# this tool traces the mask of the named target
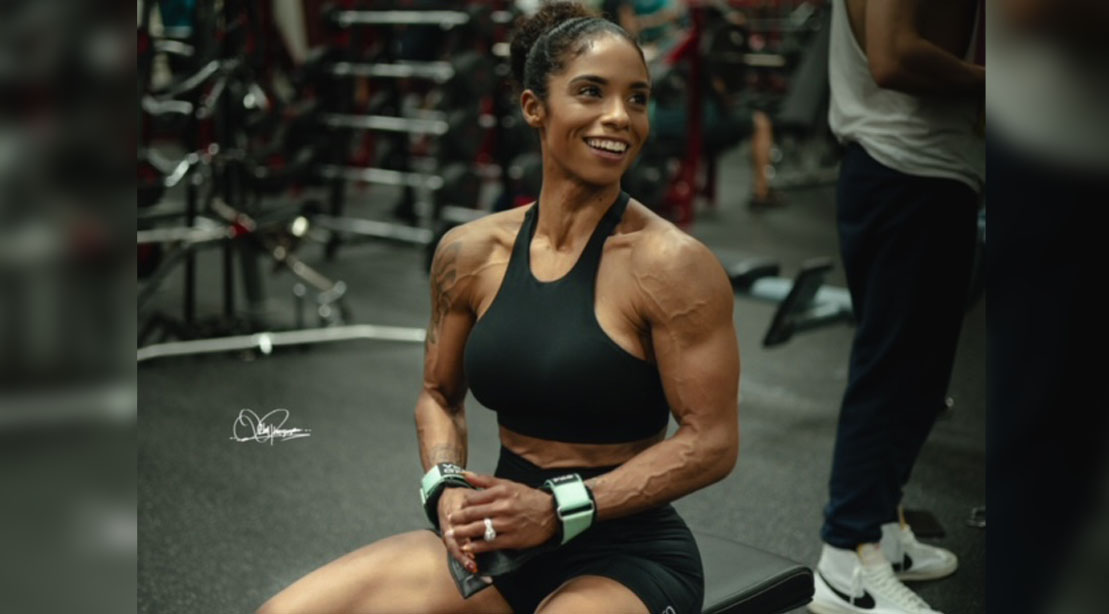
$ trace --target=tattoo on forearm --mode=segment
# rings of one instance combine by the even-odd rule
[[[442,248],[436,258],[431,272],[432,294],[432,306],[431,323],[425,341],[425,349],[438,342],[441,324],[450,306],[453,296],[452,292],[457,278],[457,258],[463,242],[457,241]]]

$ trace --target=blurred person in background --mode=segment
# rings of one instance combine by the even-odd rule
[[[1109,430],[1103,360],[1092,359],[1109,343],[1098,282],[1102,279],[1109,193],[1109,3],[1083,0],[1000,0],[989,3],[987,49],[990,67],[987,95],[989,180],[987,218],[987,475],[990,524],[987,536],[986,596],[989,611],[1009,614],[1104,611],[1106,555],[1106,440]]]

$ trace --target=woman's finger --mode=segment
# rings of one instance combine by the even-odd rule
[[[481,552],[516,547],[519,537],[509,528],[508,523],[505,519],[497,519],[489,518],[493,528],[493,539],[489,540],[485,539],[486,528],[484,520],[458,528],[456,535],[461,535],[463,532],[468,535],[478,534],[476,537],[469,538],[461,548],[464,553],[470,556],[474,556]]]
[[[472,542],[483,541],[485,537],[487,528],[483,519],[456,527],[456,532],[461,548],[463,540],[468,540]],[[502,517],[500,518],[490,516],[488,517],[496,535],[500,536],[513,531],[517,525],[510,520]]]
[[[477,570],[476,561],[472,553],[464,551],[463,547],[469,545],[469,540],[459,538],[453,528],[448,528],[443,533],[443,542],[451,556],[465,568],[475,574]]]
[[[456,512],[451,512],[448,517],[451,525],[458,526],[469,524],[473,522],[481,522],[481,520],[496,515],[501,511],[501,507],[495,500],[494,502],[477,505],[468,505]]]
[[[501,482],[502,480],[493,476],[484,474],[480,474],[469,471],[464,471],[463,474],[466,480],[478,488],[489,488]]]
[[[442,533],[442,545],[446,546],[447,550],[453,560],[457,561],[469,571],[472,566],[471,562],[475,559],[470,553],[462,551],[461,546],[452,531],[449,529]]]
[[[470,542],[465,546],[463,551],[472,556],[476,556],[482,553],[497,550],[516,548],[522,546],[519,543],[519,536],[511,533],[503,535],[499,535],[493,540],[488,542],[481,539],[474,540]]]
[[[461,507],[466,508],[464,507],[487,503],[502,497],[506,494],[507,490],[502,486],[497,485],[480,490],[467,490],[461,498]]]
[[[448,491],[449,495],[445,493],[440,502],[439,516],[443,542],[450,555],[472,573],[476,572],[476,562],[473,556],[462,551],[461,547],[466,544],[468,540],[456,536],[456,532],[449,519],[452,512],[457,510],[460,500],[455,498],[455,494]]]

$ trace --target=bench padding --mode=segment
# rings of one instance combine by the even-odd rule
[[[801,607],[810,601],[814,590],[811,569],[791,560],[744,544],[694,531],[694,535],[699,546],[704,569],[706,590],[703,614],[778,614]]]

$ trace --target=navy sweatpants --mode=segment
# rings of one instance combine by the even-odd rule
[[[971,188],[956,180],[908,175],[881,165],[856,144],[847,145],[837,188],[837,221],[843,262],[857,324],[851,351],[847,387],[842,401],[822,537],[831,546],[846,548],[880,540],[880,524],[894,520],[904,484],[944,402],[951,374],[957,342],[965,310],[974,252],[978,196]]]

